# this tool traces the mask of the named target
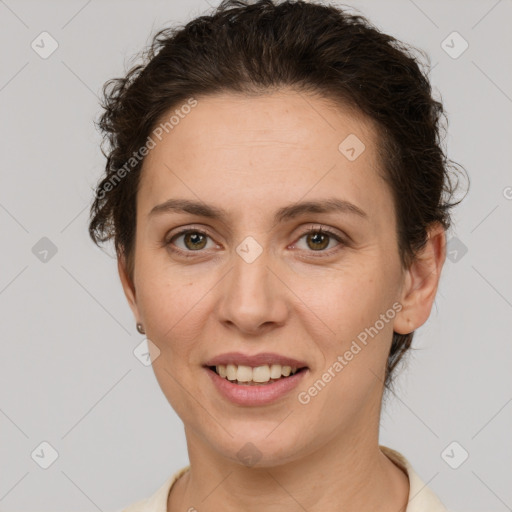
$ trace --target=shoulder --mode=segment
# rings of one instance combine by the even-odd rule
[[[407,474],[410,486],[408,503],[406,512],[449,512],[444,505],[431,489],[422,481],[409,462],[403,455],[396,451],[384,446],[380,446],[381,451]]]
[[[190,465],[178,470],[178,471],[167,479],[157,490],[153,495],[148,498],[133,503],[119,512],[167,512],[167,505],[168,497],[172,487],[178,478],[184,473],[190,469]]]

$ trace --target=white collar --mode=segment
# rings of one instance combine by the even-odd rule
[[[380,446],[381,451],[391,460],[397,465],[405,471],[408,476],[410,485],[408,504],[405,512],[447,512],[446,508],[432,490],[427,487],[413,469],[411,465],[403,455],[396,451],[384,446]],[[122,510],[122,512],[167,512],[167,504],[170,491],[173,485],[184,473],[190,469],[190,465],[179,470],[168,478],[165,482],[151,497],[137,502]]]

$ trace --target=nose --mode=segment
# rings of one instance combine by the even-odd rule
[[[223,280],[223,284],[218,288],[219,298],[217,306],[217,313],[219,320],[228,327],[237,329],[242,333],[253,335],[260,335],[274,328],[284,325],[289,314],[288,299],[291,292],[286,286],[284,276],[279,276],[279,271],[267,255],[265,249],[255,260],[245,259],[237,253],[233,253],[233,263],[230,270]]]

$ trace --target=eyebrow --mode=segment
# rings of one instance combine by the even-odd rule
[[[286,221],[307,213],[342,213],[355,215],[361,218],[368,220],[368,215],[359,207],[348,201],[333,197],[322,200],[301,202],[292,204],[279,209],[275,212],[274,219],[275,223]],[[153,207],[147,217],[151,217],[158,214],[174,212],[179,213],[187,213],[213,219],[224,220],[229,216],[227,211],[222,208],[204,203],[185,199],[170,199]]]

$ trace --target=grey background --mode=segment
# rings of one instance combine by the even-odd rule
[[[1,247],[0,308],[2,333],[0,367],[0,511],[75,511],[116,510],[152,494],[172,473],[188,463],[182,424],[163,396],[151,368],[143,365],[132,353],[144,338],[138,334],[119,282],[112,249],[101,251],[88,239],[87,226],[91,189],[103,171],[104,160],[99,151],[100,138],[92,123],[100,111],[97,96],[106,79],[123,75],[135,53],[144,47],[158,28],[187,21],[210,8],[206,0],[170,1],[30,1],[0,0],[0,91],[2,175],[0,193]],[[381,443],[401,451],[450,509],[462,511],[512,511],[512,388],[510,379],[512,311],[512,189],[511,156],[512,71],[510,66],[512,1],[451,1],[401,0],[381,2],[375,0],[350,3],[386,32],[426,50],[432,59],[432,84],[440,92],[449,116],[448,155],[465,166],[471,178],[471,191],[454,215],[455,228],[448,233],[453,254],[446,262],[431,319],[416,333],[415,349],[382,416]],[[48,59],[41,58],[30,45],[46,30],[60,45]],[[450,57],[440,44],[455,30],[470,44],[459,58]],[[30,456],[44,440],[55,448],[59,458],[46,470]],[[470,457],[455,470],[440,455],[453,440],[459,444],[448,453],[453,466],[466,450]],[[47,236],[58,252],[45,254],[48,244]],[[449,44],[460,49],[460,40]]]

